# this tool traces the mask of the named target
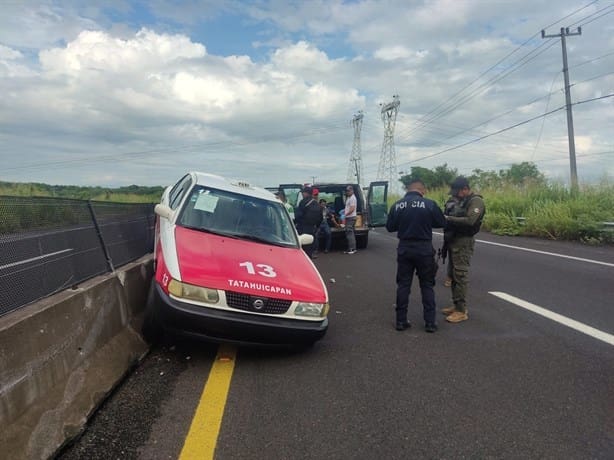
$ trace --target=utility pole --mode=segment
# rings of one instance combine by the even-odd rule
[[[568,138],[570,163],[571,185],[572,189],[577,189],[578,183],[576,160],[574,132],[569,78],[568,71],[568,66],[566,44],[566,37],[569,36],[581,35],[581,27],[578,27],[575,32],[570,32],[570,28],[561,28],[559,34],[546,35],[544,30],[541,31],[542,38],[553,38],[560,37],[562,46],[563,68],[565,87],[566,108],[567,116]]]

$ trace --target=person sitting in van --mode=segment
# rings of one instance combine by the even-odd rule
[[[332,241],[332,237],[331,226],[336,226],[336,220],[333,211],[328,207],[325,199],[320,199],[319,203],[322,213],[322,221],[320,225],[316,234],[314,256],[315,257],[319,248],[319,238],[323,235],[325,240],[324,251],[326,253],[330,252]]]

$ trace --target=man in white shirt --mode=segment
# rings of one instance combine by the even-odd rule
[[[348,244],[348,250],[343,252],[347,254],[356,254],[356,242],[354,228],[355,228],[357,212],[357,200],[354,194],[353,186],[349,185],[346,188],[346,199],[344,212],[345,218],[345,232]]]

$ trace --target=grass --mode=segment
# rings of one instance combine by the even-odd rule
[[[604,229],[602,222],[614,222],[614,184],[604,182],[595,186],[582,186],[579,191],[574,192],[556,184],[522,187],[509,185],[477,191],[484,199],[486,206],[486,214],[482,228],[496,234],[533,236],[555,240],[569,240],[580,241],[587,244],[614,244],[614,231]],[[442,207],[448,197],[446,188],[429,191],[427,195]],[[390,197],[389,201],[390,205],[399,198]]]
[[[39,183],[24,183],[0,182],[0,196],[45,197],[68,198],[75,199],[112,202],[129,203],[158,203],[164,188],[159,186],[150,187],[133,185],[116,188],[96,187],[89,187],[66,185],[51,185]]]
[[[115,189],[99,187],[87,187],[43,184],[35,183],[20,183],[0,182],[0,235],[43,229],[58,228],[85,223],[91,223],[91,216],[87,204],[87,200],[92,200],[97,216],[101,219],[110,212],[119,215],[123,213],[140,212],[138,204],[145,205],[159,202],[163,189],[162,187],[143,187],[134,185]]]

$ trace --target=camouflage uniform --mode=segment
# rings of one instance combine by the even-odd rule
[[[471,258],[473,254],[475,240],[474,235],[479,231],[485,212],[485,206],[481,196],[471,193],[456,204],[447,218],[448,222],[445,234],[450,252],[450,260],[452,268],[452,297],[456,311],[466,312],[466,301],[469,277],[468,276]]]
[[[449,248],[449,244],[444,244],[441,255],[444,260],[447,259],[446,270],[446,275],[449,280],[453,279],[452,265],[451,260],[451,253]],[[444,206],[444,212],[443,210],[445,216],[455,215],[456,209],[460,200],[452,195],[446,202]],[[444,231],[444,240],[448,243],[448,236]],[[451,235],[452,231],[450,230],[447,232]],[[446,284],[446,286],[450,286],[450,284]]]

